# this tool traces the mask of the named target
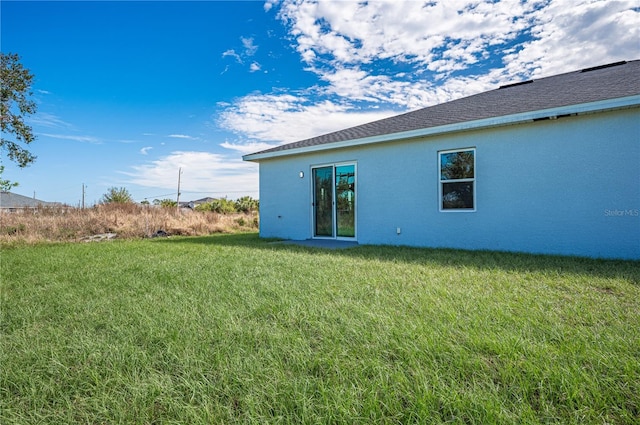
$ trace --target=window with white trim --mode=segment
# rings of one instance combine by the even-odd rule
[[[475,148],[469,148],[465,149],[442,151],[438,152],[439,160],[439,195],[440,211],[475,211]]]

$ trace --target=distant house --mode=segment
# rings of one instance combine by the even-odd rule
[[[43,201],[33,198],[9,192],[3,191],[0,194],[0,212],[13,212],[23,210],[34,209],[39,207],[52,206],[60,206],[60,203]]]
[[[260,236],[299,240],[316,238],[352,240],[362,244],[383,244],[572,255],[609,258],[640,259],[640,60],[599,66],[530,81],[523,81],[479,94],[247,155],[242,159],[260,164]]]
[[[181,208],[186,208],[195,209],[197,206],[212,202],[216,199],[211,197],[210,197],[201,198],[201,199],[185,202],[181,202],[180,205]]]

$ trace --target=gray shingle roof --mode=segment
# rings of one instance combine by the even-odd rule
[[[2,191],[0,194],[0,209],[11,209],[34,208],[44,206],[48,206],[59,205],[59,203],[51,202],[47,202],[39,200],[29,197],[9,192]]]
[[[365,124],[257,152],[248,156],[267,154],[302,148],[417,130],[516,114],[632,96],[640,94],[640,59],[628,62],[620,62],[508,85],[489,91]]]

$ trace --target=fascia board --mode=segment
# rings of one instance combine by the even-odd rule
[[[270,152],[251,154],[243,156],[243,161],[257,161],[286,156],[305,154],[321,151],[338,149],[378,143],[385,143],[403,140],[428,137],[443,134],[482,129],[523,123],[546,118],[554,118],[564,115],[578,115],[640,106],[640,95],[558,107],[509,115],[469,121],[415,130],[348,140],[337,142]]]

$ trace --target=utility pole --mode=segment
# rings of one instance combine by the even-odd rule
[[[80,208],[85,209],[85,185],[83,182],[82,187],[82,207]]]
[[[177,209],[178,213],[180,210],[180,206],[179,202],[180,196],[180,181],[182,172],[180,167],[179,169],[178,178],[177,201]]]

